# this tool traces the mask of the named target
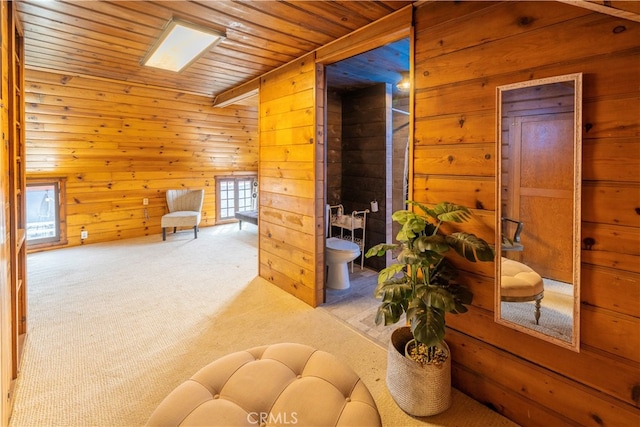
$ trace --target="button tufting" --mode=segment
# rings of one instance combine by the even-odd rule
[[[231,417],[244,425],[259,427],[282,425],[305,425],[324,425],[328,416],[338,419],[343,410],[348,407],[349,418],[369,427],[381,427],[381,420],[375,402],[367,389],[361,383],[355,391],[350,384],[357,384],[360,380],[355,372],[331,354],[298,343],[279,343],[268,346],[256,347],[248,350],[250,354],[261,354],[258,358],[249,357],[245,351],[226,355],[202,368],[192,376],[192,380],[201,385],[198,389],[185,387],[177,389],[166,397],[150,417],[147,426],[163,425],[176,427],[185,419],[196,422],[206,420],[209,426],[228,426]],[[205,396],[221,402],[211,402],[194,406],[191,394],[198,390],[198,402]],[[319,396],[328,395],[326,399],[321,398],[308,405],[308,393]],[[270,408],[264,405],[265,401],[274,402]],[[238,402],[226,398],[232,394]],[[343,396],[342,405],[336,400]],[[228,378],[223,384],[219,381],[224,378]],[[354,392],[354,400],[348,390]],[[261,398],[254,398],[257,392]],[[263,353],[271,356],[263,358]],[[274,381],[280,385],[274,387]],[[233,374],[242,371],[238,376]]]

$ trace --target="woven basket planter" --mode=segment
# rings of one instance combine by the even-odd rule
[[[402,327],[395,330],[392,334],[388,350],[386,383],[391,395],[400,408],[407,413],[414,416],[430,416],[446,411],[451,405],[452,400],[451,389],[451,357],[447,357],[446,362],[439,366],[431,365],[422,365],[404,356],[404,351],[406,343],[413,338],[409,327]],[[443,342],[443,349],[450,355],[448,345]]]

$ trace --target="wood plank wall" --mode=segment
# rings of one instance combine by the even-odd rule
[[[406,195],[404,191],[406,178],[405,167],[410,124],[408,114],[403,114],[396,111],[409,111],[409,96],[393,96],[393,110],[391,114],[391,129],[386,129],[386,115],[389,111],[387,103],[387,93],[384,84],[378,87],[340,93],[329,92],[327,98],[328,107],[327,124],[327,202],[332,205],[344,202],[346,212],[370,208],[370,200],[378,200],[380,212],[368,214],[367,219],[366,249],[380,242],[391,242],[399,230],[397,223],[392,223],[390,213],[405,208]],[[384,131],[392,134],[392,148],[388,153],[384,146],[376,145],[378,154],[372,155],[372,137],[384,142],[384,138],[380,139],[380,125]],[[378,257],[365,259],[365,265],[370,268],[379,269],[384,268],[390,259]],[[343,103],[352,110],[360,113],[359,118],[343,117]],[[353,151],[360,141],[366,141],[362,145],[363,150]],[[374,105],[382,105],[382,110],[370,112]],[[371,90],[380,92],[372,96],[364,98]],[[387,203],[387,195],[391,196],[392,206]],[[389,189],[386,178],[390,174]],[[390,165],[385,160],[390,155]],[[391,170],[383,170],[389,166]]]
[[[582,238],[591,238],[595,243],[582,250],[581,353],[575,353],[494,323],[493,314],[494,285],[492,265],[480,265],[466,278],[475,295],[474,305],[466,315],[448,317],[448,340],[454,356],[454,384],[462,391],[491,406],[521,425],[635,425],[640,417],[640,220],[640,121],[640,24],[556,2],[429,2],[417,7],[415,19],[416,42],[415,69],[416,76],[414,198],[422,202],[434,202],[445,199],[473,208],[477,218],[471,225],[473,231],[493,241],[495,195],[496,85],[579,72],[584,72]]]
[[[316,162],[324,165],[324,137],[316,138],[316,103],[319,114],[324,114],[324,99],[315,100],[317,84],[323,80],[316,68],[314,55],[310,54],[262,77],[260,91],[260,131],[259,208],[259,275],[263,277],[312,306],[323,302],[324,252],[324,190],[323,169],[318,170]]]
[[[392,137],[391,106],[391,89],[389,84],[378,84],[343,94],[343,104],[342,125],[343,129],[342,162],[342,202],[345,208],[345,214],[370,208],[370,201],[377,200],[379,204],[379,212],[368,214],[364,254],[373,245],[390,241],[387,228],[391,209],[390,203],[391,193],[391,143]],[[380,270],[386,267],[387,257],[372,257],[364,260],[365,265],[376,270]],[[360,237],[359,231],[355,237]],[[357,264],[361,261],[358,257]]]
[[[327,146],[326,165],[326,199],[328,204],[333,205],[339,204],[342,199],[342,135],[342,95],[334,91],[328,91],[327,96],[327,107],[326,142]]]
[[[228,175],[256,174],[258,166],[258,130],[257,107],[243,106],[214,108],[210,97],[88,77],[57,74],[28,68],[26,73],[27,157],[27,178],[59,177],[66,178],[66,201],[68,246],[114,240],[161,233],[160,218],[166,212],[165,191],[171,188],[205,188],[202,227],[216,224],[215,176]],[[80,240],[80,230],[88,230],[88,239]],[[149,206],[143,206],[143,198],[149,198]]]
[[[10,285],[11,281],[10,272],[11,267],[10,248],[10,217],[9,164],[9,145],[6,139],[9,134],[9,126],[8,103],[3,101],[0,106],[0,124],[3,137],[0,149],[0,198],[1,202],[0,217],[0,397],[0,424],[7,425],[11,411],[11,401],[8,397],[11,389],[12,377],[12,367],[11,312],[11,292]],[[3,0],[0,4],[0,38],[1,48],[0,53],[1,87],[0,97],[5,101],[8,97],[9,66],[8,45],[9,35],[8,31],[9,23],[8,15],[11,6]]]

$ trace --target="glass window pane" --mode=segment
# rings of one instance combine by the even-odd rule
[[[257,196],[255,193],[258,187],[254,185],[255,177],[248,178],[240,178],[220,179],[218,190],[218,220],[233,219],[236,211],[256,210]]]
[[[60,230],[59,223],[58,201],[59,197],[58,187],[57,183],[44,183],[46,184],[27,185],[26,190],[26,216],[27,220],[26,231],[27,241],[30,243],[39,243],[59,241]]]

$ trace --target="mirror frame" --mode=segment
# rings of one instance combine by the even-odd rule
[[[580,281],[581,259],[581,199],[582,177],[582,73],[576,73],[497,86],[496,91],[496,195],[495,238],[496,246],[494,316],[496,323],[506,326],[576,352],[580,352]],[[573,239],[572,243],[573,255],[573,319],[571,341],[566,341],[556,338],[503,318],[501,314],[501,271],[502,241],[502,196],[502,100],[504,92],[512,90],[563,82],[574,82],[574,121],[573,180],[574,184],[573,199]]]

